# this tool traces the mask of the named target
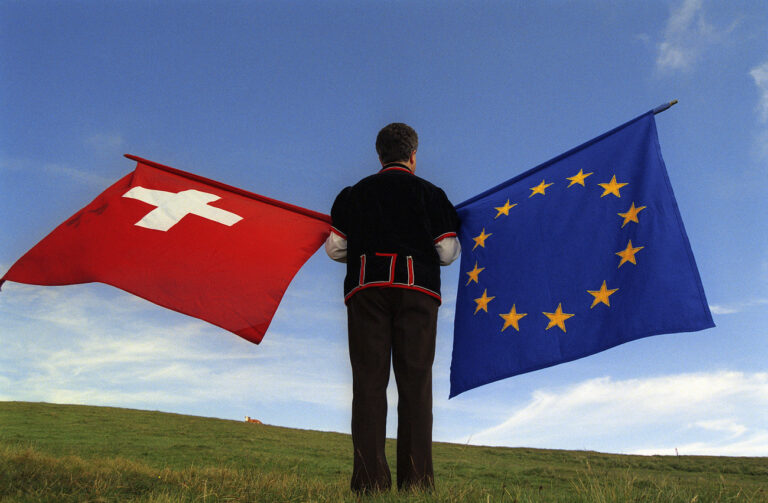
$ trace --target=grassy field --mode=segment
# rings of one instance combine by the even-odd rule
[[[351,441],[348,435],[300,430],[223,420],[126,409],[19,402],[0,402],[0,501],[46,501],[247,502],[339,502],[343,501],[410,502],[768,502],[768,458],[678,457],[610,455],[592,452],[480,447],[440,443],[434,445],[436,488],[432,493],[386,493],[359,499],[348,490],[348,478],[351,468]],[[387,444],[389,459],[394,460],[394,441]]]

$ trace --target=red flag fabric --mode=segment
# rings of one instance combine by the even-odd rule
[[[60,285],[100,282],[112,285],[162,306],[212,323],[257,344],[261,341],[284,293],[297,271],[323,243],[330,231],[330,216],[268,198],[133,156],[125,156],[138,162],[136,169],[111,186],[88,205],[59,226],[17,261],[0,280],[39,285]]]

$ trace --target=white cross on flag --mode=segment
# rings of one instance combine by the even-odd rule
[[[271,199],[133,156],[126,156],[139,162],[136,169],[111,186],[88,205],[58,227],[17,261],[0,280],[41,285],[59,285],[100,282],[112,285],[163,306],[210,322],[255,343],[260,342],[289,283],[298,270],[323,243],[330,230],[330,218],[326,215]]]
[[[122,196],[142,201],[157,207],[134,225],[156,230],[167,231],[187,215],[192,214],[230,226],[240,221],[242,217],[231,212],[208,205],[209,202],[220,200],[220,196],[192,189],[176,193],[158,190],[153,190],[135,186]]]

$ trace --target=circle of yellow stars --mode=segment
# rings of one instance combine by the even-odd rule
[[[552,312],[541,312],[548,320],[545,330],[557,327],[565,333],[567,320],[576,315],[572,313],[567,313],[563,311],[562,303],[558,303],[557,308]],[[607,281],[603,280],[602,285],[596,290],[586,290],[586,293],[592,296],[590,310],[600,305],[610,306],[610,296],[617,292],[619,288],[608,288]],[[520,329],[519,321],[529,314],[517,312],[517,305],[513,303],[509,312],[497,314],[503,321],[500,331],[504,332],[509,326],[519,333]],[[622,267],[626,263],[637,265],[636,254],[646,247],[636,246],[629,239],[626,248],[615,253],[620,259],[616,268]],[[629,184],[625,182],[618,182],[614,173],[609,181],[596,184],[604,190],[599,197],[613,196],[621,199],[621,189]],[[623,219],[621,226],[623,228],[630,223],[639,224],[639,215],[641,211],[645,210],[647,206],[637,206],[633,200],[626,212],[616,214]],[[488,306],[497,297],[488,295],[488,290],[484,289],[482,295],[474,300],[475,304],[474,316],[481,312],[489,313]],[[586,186],[585,180],[595,173],[584,173],[581,168],[578,173],[566,178],[569,182],[566,188],[570,188],[576,185]],[[485,270],[476,259],[473,270],[465,272],[468,277],[465,287],[473,282],[480,285],[480,274]],[[555,182],[547,183],[546,179],[542,179],[538,185],[530,188],[529,198],[540,195],[545,197],[547,188],[551,187]],[[493,220],[503,217],[509,217],[510,211],[519,203],[511,203],[508,198],[502,206],[494,207],[496,214]],[[486,233],[484,226],[479,235],[473,238],[474,243],[473,252],[477,247],[486,248],[486,242],[494,233]]]

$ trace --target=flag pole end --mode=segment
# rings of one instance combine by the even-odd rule
[[[653,109],[653,114],[655,115],[660,113],[668,109],[679,102],[678,101],[677,99],[673,99],[673,100],[667,103],[665,103]]]

